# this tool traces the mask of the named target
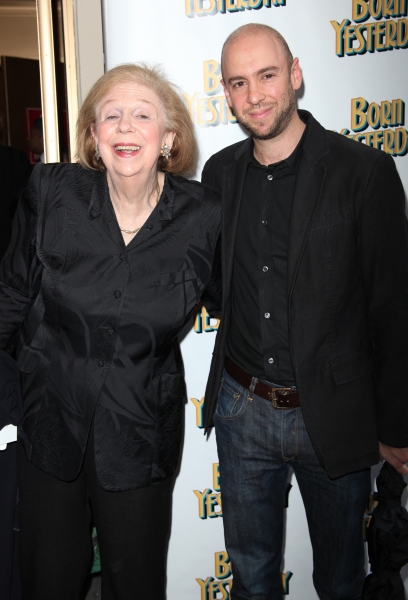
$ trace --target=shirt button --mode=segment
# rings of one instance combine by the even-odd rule
[[[267,174],[267,178],[269,181],[273,180],[273,175],[269,174],[268,176]]]
[[[265,219],[264,219],[260,222],[264,225],[265,225],[269,222]]]
[[[150,224],[146,226],[146,229],[150,231],[153,229],[153,225],[151,224]]]
[[[99,367],[103,367],[104,366],[104,362],[103,360],[99,360],[97,364],[98,364]]]
[[[270,314],[271,313],[267,312],[264,314],[265,318],[268,318],[266,319],[270,318]]]
[[[269,364],[273,364],[274,363],[274,359],[273,358],[269,358],[268,361]]]
[[[122,252],[119,256],[120,260],[122,260],[122,261],[126,259],[126,257]]]
[[[110,327],[107,331],[107,334],[110,336],[112,336],[114,332],[115,331],[111,328]]]
[[[266,266],[264,266],[262,270],[264,271],[262,272],[266,272],[264,273],[268,272],[268,267]]]
[[[120,298],[121,296],[121,291],[117,290],[114,293],[114,297],[116,298]]]

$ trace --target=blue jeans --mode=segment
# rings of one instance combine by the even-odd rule
[[[313,553],[314,568],[313,579],[315,588],[321,600],[356,600],[360,598],[365,575],[362,523],[371,488],[369,468],[334,480],[329,479],[317,458],[305,427],[300,408],[285,410],[275,409],[271,402],[250,393],[224,371],[216,412],[214,417],[219,458],[226,548],[231,559],[234,582],[231,596],[232,600],[282,600],[281,570],[286,486],[290,467],[294,470],[305,507]]]

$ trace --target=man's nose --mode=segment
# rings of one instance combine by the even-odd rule
[[[248,89],[247,100],[250,104],[255,105],[259,104],[265,97],[264,93],[262,91],[258,82],[249,82],[248,85]]]

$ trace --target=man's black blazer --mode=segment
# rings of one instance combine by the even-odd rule
[[[393,159],[388,155],[326,130],[306,111],[298,111],[308,123],[292,204],[289,233],[287,290],[290,351],[303,413],[309,435],[321,463],[332,479],[369,466],[379,461],[378,441],[396,447],[408,447],[408,243],[404,193]],[[205,396],[205,422],[207,428],[211,425],[222,374],[230,320],[233,260],[236,230],[245,175],[244,156],[251,138],[222,150],[210,158],[204,168],[202,181],[222,192],[222,237],[223,311]]]
[[[220,225],[220,202],[218,194],[199,183],[167,174],[159,203],[137,235],[125,246],[109,197],[105,173],[88,170],[78,165],[37,165],[22,198],[14,225],[11,244],[0,267],[0,348],[5,348],[11,336],[18,328],[20,337],[17,352],[17,363],[21,373],[24,413],[18,436],[30,461],[46,472],[62,480],[72,480],[79,474],[92,422],[94,426],[96,468],[100,484],[107,490],[123,490],[145,486],[170,476],[177,466],[182,437],[185,388],[178,336],[208,284]]]

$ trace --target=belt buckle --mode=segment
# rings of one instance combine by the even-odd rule
[[[290,387],[283,387],[281,388],[271,388],[271,390],[270,394],[272,403],[275,409],[282,410],[290,410],[294,407],[286,406],[284,406],[278,405],[277,400],[278,402],[277,393],[278,392],[280,392],[280,395],[284,396],[286,395],[290,395],[294,390]]]

